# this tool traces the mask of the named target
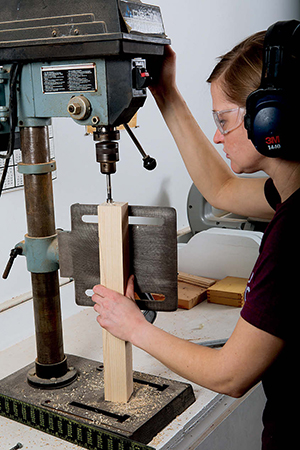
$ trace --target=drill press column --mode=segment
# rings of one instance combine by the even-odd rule
[[[67,361],[64,354],[59,290],[58,271],[46,273],[31,273],[36,333],[37,356],[36,363],[36,376],[45,379],[55,378],[64,376],[67,371]],[[24,183],[28,230],[28,236],[38,238],[51,236],[56,233],[55,224],[51,173],[43,173],[41,174],[30,174],[24,175]],[[20,129],[22,155],[23,163],[32,165],[50,162],[50,156],[48,134],[48,127],[42,126],[40,127],[25,127]]]

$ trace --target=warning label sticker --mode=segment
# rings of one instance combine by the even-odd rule
[[[41,72],[43,93],[48,94],[67,92],[93,92],[97,91],[96,65],[93,63],[89,64],[85,64],[54,66],[41,67]]]

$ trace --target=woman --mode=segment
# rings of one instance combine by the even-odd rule
[[[262,441],[264,450],[289,448],[286,442],[296,436],[296,428],[292,426],[293,418],[289,411],[292,404],[294,393],[287,393],[286,388],[295,382],[296,322],[300,304],[296,300],[295,285],[300,244],[296,223],[297,208],[300,198],[300,162],[268,157],[259,154],[248,137],[243,121],[247,96],[259,87],[262,69],[264,32],[260,32],[247,39],[221,58],[208,80],[211,85],[213,112],[217,127],[213,142],[223,145],[223,149],[231,164],[231,171],[201,130],[189,110],[178,90],[175,79],[175,54],[170,47],[166,47],[166,55],[159,83],[150,89],[174,138],[193,181],[204,196],[214,207],[242,215],[262,218],[271,220],[263,239],[260,255],[248,282],[246,302],[232,335],[222,349],[218,350],[200,346],[177,338],[147,322],[133,301],[134,295],[134,277],[129,278],[126,297],[98,285],[94,287],[94,309],[100,314],[97,318],[100,325],[116,336],[127,341],[149,353],[179,375],[206,388],[235,397],[240,397],[262,379],[268,402],[264,412],[264,429]],[[252,173],[262,170],[271,178],[239,178],[234,173]],[[292,312],[289,303],[294,299]]]

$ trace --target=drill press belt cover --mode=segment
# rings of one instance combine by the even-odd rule
[[[162,45],[169,42],[166,37],[161,14],[159,7],[133,0],[129,1],[115,0],[92,0],[88,2],[69,0],[62,2],[58,0],[32,0],[28,2],[20,2],[16,0],[7,1],[1,0],[0,60],[7,62],[17,61],[39,61],[59,58],[64,59],[68,58],[79,59],[84,55],[94,57],[99,54],[112,56],[127,53],[143,52],[145,54],[162,54]]]

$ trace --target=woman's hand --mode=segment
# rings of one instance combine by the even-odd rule
[[[171,92],[176,88],[176,55],[172,48],[168,45],[165,46],[164,60],[161,69],[160,75],[157,84],[149,86],[151,92],[157,101],[160,99],[166,99]]]
[[[101,327],[105,329],[115,336],[126,341],[132,342],[134,333],[137,332],[137,329],[145,324],[146,320],[134,300],[134,278],[132,275],[128,281],[126,292],[125,296],[124,296],[101,285],[97,285],[93,288],[94,294],[91,299],[95,302],[94,309],[98,314],[97,320]]]

